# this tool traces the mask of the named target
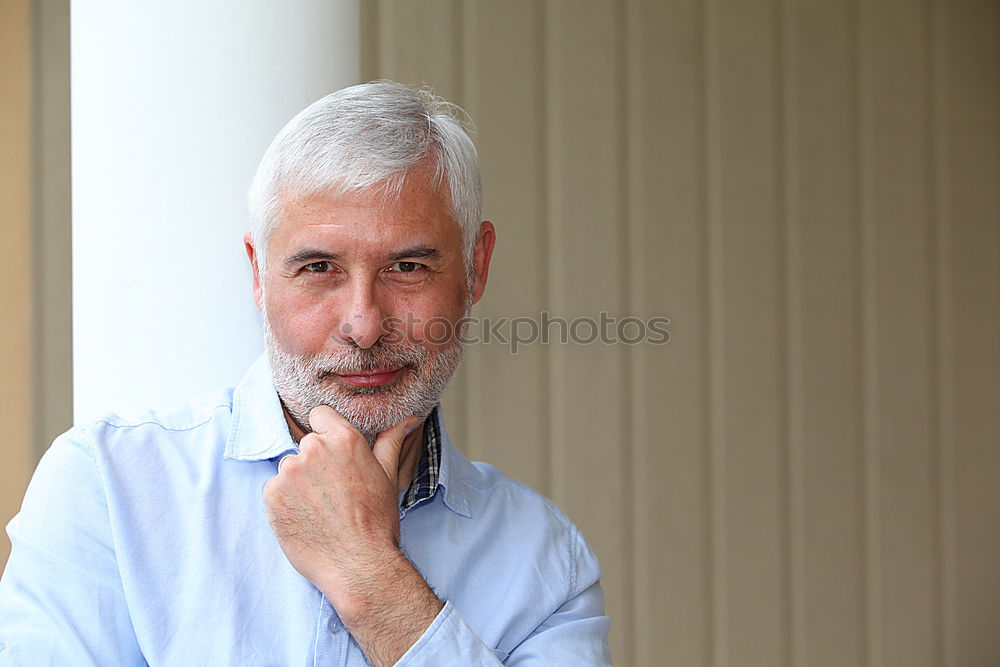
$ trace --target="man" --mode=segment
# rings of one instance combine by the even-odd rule
[[[471,464],[451,445],[437,404],[460,359],[463,318],[483,294],[496,234],[492,224],[480,221],[480,193],[476,152],[450,104],[389,81],[339,90],[306,108],[279,133],[262,160],[249,195],[252,230],[245,238],[267,350],[236,389],[194,401],[177,410],[128,420],[114,416],[60,436],[41,461],[18,516],[7,527],[14,549],[0,585],[0,664],[363,665],[607,664],[609,660],[598,563],[576,529],[550,502],[485,464]]]

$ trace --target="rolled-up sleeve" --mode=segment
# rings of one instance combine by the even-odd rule
[[[602,666],[611,664],[607,638],[610,621],[603,613],[603,595],[599,582],[595,584],[564,604],[508,655],[501,651],[487,647],[473,631],[449,601],[422,636],[395,665],[399,667],[427,667],[453,664],[474,667],[494,665],[529,667],[548,665]]]
[[[56,440],[42,459],[32,479],[18,515],[6,527],[13,548],[0,583],[0,663],[7,665],[145,665],[133,632],[119,576],[105,497],[98,471],[81,431],[71,431]]]

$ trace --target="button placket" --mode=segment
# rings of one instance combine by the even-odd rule
[[[331,634],[337,634],[344,630],[341,620],[331,606],[331,614],[327,624],[327,628]]]
[[[344,666],[347,661],[347,642],[345,638],[347,634],[339,617],[329,600],[323,595],[321,603],[317,635],[316,666],[322,665],[326,667],[330,665]]]

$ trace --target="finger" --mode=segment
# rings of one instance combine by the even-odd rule
[[[279,475],[282,470],[282,466],[286,461],[286,460],[290,458],[299,455],[296,453],[292,453],[283,456],[279,459],[277,468]]]
[[[330,406],[326,405],[322,405],[314,408],[310,411],[308,418],[310,430],[315,433],[325,433],[334,428],[341,427],[344,425],[352,426],[346,419]]]
[[[414,415],[383,431],[378,437],[373,447],[373,454],[391,481],[395,485],[397,481],[398,463],[402,444],[406,437],[419,423],[421,418]]]

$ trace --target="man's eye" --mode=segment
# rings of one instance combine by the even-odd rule
[[[309,264],[304,267],[304,270],[308,272],[319,273],[328,272],[333,267],[329,261],[320,261],[318,262],[314,262]]]
[[[422,267],[422,265],[415,262],[410,262],[405,261],[401,262],[397,262],[392,265],[395,271],[402,273],[411,273]]]

